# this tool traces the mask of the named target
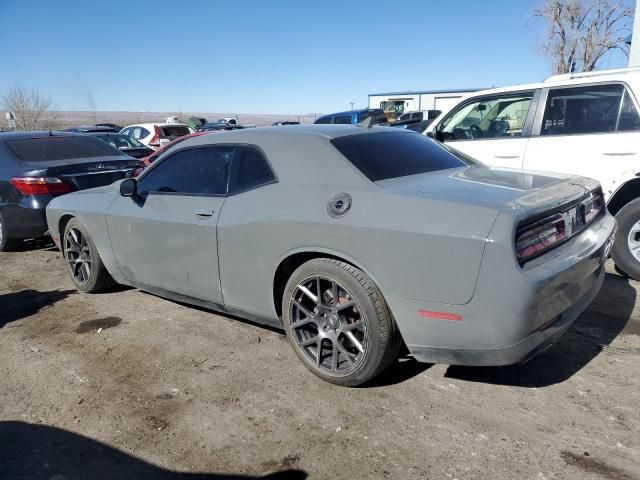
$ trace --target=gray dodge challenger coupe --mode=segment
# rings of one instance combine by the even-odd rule
[[[604,278],[604,265],[615,234],[616,222],[605,210],[599,183],[585,178],[492,169],[422,135],[385,127],[314,125],[240,130],[188,139],[166,152],[137,179],[126,179],[105,187],[75,192],[54,199],[47,208],[47,221],[54,240],[62,250],[74,284],[83,292],[96,292],[119,282],[162,296],[283,328],[301,362],[320,378],[339,385],[354,386],[368,381],[392,364],[404,346],[418,361],[470,365],[505,365],[524,361],[554,343],[598,293]]]

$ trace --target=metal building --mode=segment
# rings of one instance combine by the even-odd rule
[[[369,108],[381,108],[386,111],[394,110],[396,115],[400,115],[405,112],[414,111],[439,110],[444,111],[455,105],[462,96],[482,89],[477,88],[473,89],[435,90],[400,92],[376,93],[368,95],[369,100],[368,104]]]

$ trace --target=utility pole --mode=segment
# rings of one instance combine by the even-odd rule
[[[354,106],[355,102],[349,102],[351,106],[351,111],[353,111]]]

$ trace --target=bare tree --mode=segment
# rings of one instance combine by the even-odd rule
[[[544,0],[541,6],[533,12],[533,17],[541,19],[547,24],[547,35],[541,47],[543,52],[551,57],[554,73],[568,73],[594,70],[598,62],[606,54],[615,50],[620,50],[628,57],[628,45],[624,42],[630,31],[630,24],[633,19],[633,8],[624,0]]]
[[[16,130],[31,130],[48,129],[52,128],[55,121],[51,114],[50,110],[52,103],[50,97],[42,94],[36,89],[29,91],[24,87],[19,85],[10,88],[3,98],[4,107],[9,111],[15,113]]]

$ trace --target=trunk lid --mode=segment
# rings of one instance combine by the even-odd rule
[[[108,185],[118,180],[132,176],[134,171],[141,166],[140,160],[125,155],[57,160],[41,162],[33,161],[25,161],[21,164],[30,171],[28,176],[57,177],[77,190],[81,190]]]
[[[590,192],[598,188],[597,181],[584,178],[559,174],[538,173],[519,170],[495,169],[477,165],[459,168],[376,181],[379,186],[409,193],[440,196],[483,204],[504,210],[525,210],[528,217],[557,209],[590,196]]]

